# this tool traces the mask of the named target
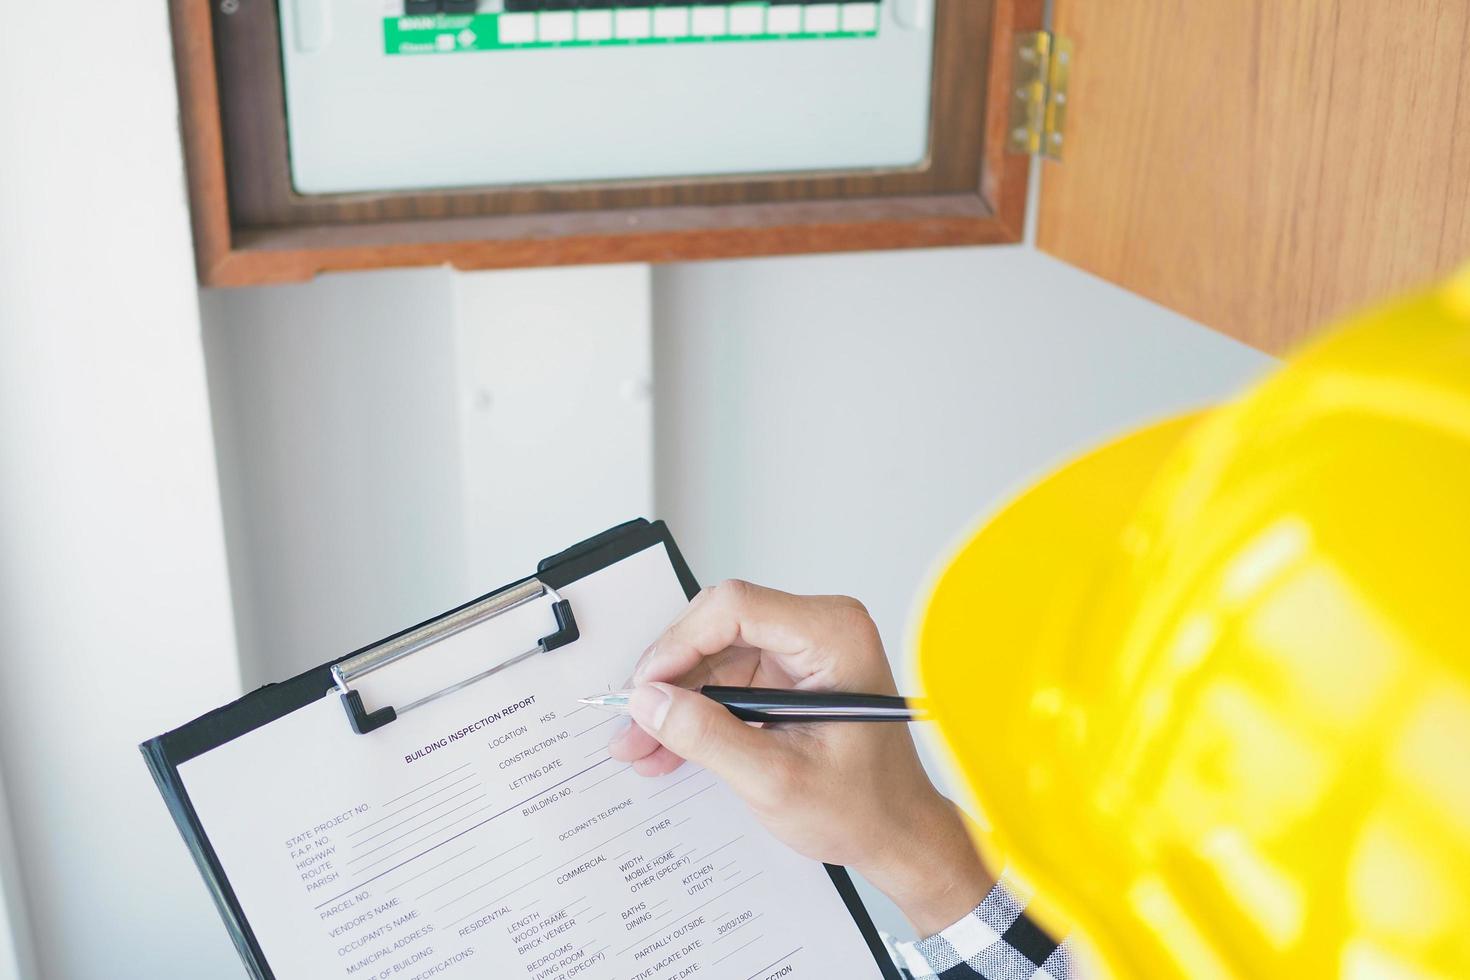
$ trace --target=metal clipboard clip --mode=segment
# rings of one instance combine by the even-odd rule
[[[330,671],[353,729],[359,734],[366,734],[395,720],[399,714],[461,689],[539,653],[548,652],[577,640],[580,634],[570,604],[552,588],[535,578],[488,596],[439,619],[349,657],[332,666]],[[351,687],[355,679],[386,666],[455,634],[545,595],[551,596],[556,629],[536,641],[534,646],[466,679],[397,707],[386,705],[369,712],[363,705],[361,693]]]

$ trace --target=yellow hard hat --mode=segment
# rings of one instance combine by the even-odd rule
[[[1080,934],[1110,974],[1128,977],[1470,977],[1470,325],[1469,266],[1446,286],[1350,320],[1230,404],[1131,433],[1056,471],[988,520],[947,563],[924,609],[915,634],[920,674],[941,732],[983,811],[980,849],[1036,891],[1033,911],[1052,932]]]

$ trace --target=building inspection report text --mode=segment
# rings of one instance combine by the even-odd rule
[[[759,980],[807,977],[880,978],[873,956],[824,867],[781,846],[713,775],[688,764],[668,776],[648,780],[608,755],[606,745],[620,717],[578,705],[577,697],[620,687],[640,653],[687,602],[664,547],[654,546],[563,587],[583,637],[413,710],[371,734],[354,733],[334,693],[178,766],[189,798],[272,971],[279,980],[466,980],[479,977],[536,980]],[[526,648],[551,629],[550,600],[544,598],[472,627],[355,682],[369,709],[438,689]]]

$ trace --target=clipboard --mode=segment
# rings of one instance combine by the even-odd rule
[[[686,602],[700,590],[664,523],[637,519],[613,528],[541,561],[532,575],[283,682],[265,686],[176,729],[142,743],[140,749],[172,817],[207,886],[249,975],[262,980],[294,980],[274,972],[181,776],[180,766],[331,697],[340,703],[340,724],[358,739],[368,739],[412,711],[534,657],[554,657],[582,639],[574,603],[562,598],[560,590],[657,546],[666,555]],[[436,643],[543,597],[552,600],[543,631],[528,634],[524,650],[431,691],[380,703],[367,703],[358,687],[365,676],[411,657],[434,657]],[[884,980],[900,980],[901,976],[843,867],[827,865],[824,870]]]

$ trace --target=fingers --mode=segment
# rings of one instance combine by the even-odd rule
[[[729,581],[700,593],[676,622],[665,631],[634,672],[634,682],[665,681],[686,675],[706,658],[734,647],[755,647],[779,661],[798,681],[820,676],[838,686],[843,672],[843,654],[855,647],[881,649],[867,612],[854,600],[830,596],[797,596],[739,581]]]
[[[681,688],[696,689],[705,683],[749,684],[756,675],[760,657],[752,650],[731,650],[724,654],[705,658],[692,670],[680,677],[658,677],[663,681],[676,681]],[[649,756],[660,747],[658,742],[641,727],[625,722],[623,726],[610,737],[609,752],[612,757],[621,761],[634,762]],[[654,648],[650,647],[640,660],[640,665],[649,658]],[[684,760],[674,757],[673,766]]]
[[[663,747],[635,763],[636,770],[648,776],[676,769],[681,757],[709,769],[747,799],[765,798],[765,776],[777,758],[785,753],[784,744],[769,733],[749,726],[737,719],[722,706],[696,693],[663,683],[641,685],[634,693],[631,704],[633,718],[641,728],[656,737]]]
[[[674,771],[684,764],[685,760],[671,752],[666,748],[661,746],[647,757],[634,761],[633,768],[639,775],[651,777],[662,776]]]
[[[611,738],[608,746],[611,757],[621,762],[635,762],[653,754],[660,746],[660,742],[637,724],[625,723],[625,727]]]
[[[629,684],[642,672],[645,666],[655,653],[656,649],[656,644],[650,644],[642,653],[637,661],[629,678]]]
[[[653,776],[671,771],[688,758],[711,769],[720,763],[687,755],[688,738],[676,724],[670,737],[664,737],[653,717],[652,691],[677,690],[671,699],[690,706],[688,718],[722,740],[710,747],[692,747],[705,756],[747,743],[752,731],[723,710],[682,689],[706,683],[783,687],[814,686],[887,691],[893,684],[873,621],[857,601],[837,596],[798,596],[731,580],[699,593],[685,612],[639,659],[631,683],[654,687],[640,696],[646,715],[609,741],[611,757],[634,765],[636,771]],[[769,734],[763,743],[767,752],[779,739]]]

